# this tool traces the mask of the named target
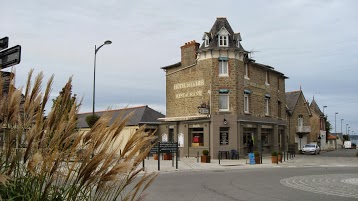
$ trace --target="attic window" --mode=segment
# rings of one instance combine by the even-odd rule
[[[204,46],[207,47],[208,47],[210,43],[209,38],[206,34],[204,41]]]
[[[219,35],[218,37],[219,43],[219,47],[228,47],[228,35]]]

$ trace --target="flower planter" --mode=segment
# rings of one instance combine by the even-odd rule
[[[278,160],[278,156],[271,156],[271,160],[273,164],[276,163],[277,165]]]
[[[260,156],[255,156],[255,164],[261,164],[261,161]]]
[[[201,156],[201,163],[210,163],[211,156],[210,158],[210,156],[206,156],[205,155]]]
[[[278,155],[278,160],[281,164],[282,162],[282,155]]]
[[[172,160],[172,154],[170,153],[164,153],[163,156],[163,160]]]
[[[153,154],[153,158],[154,160],[158,160],[158,154]]]

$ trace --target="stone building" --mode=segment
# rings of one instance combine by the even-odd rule
[[[286,104],[285,89],[285,82],[286,76],[282,73],[277,71],[271,66],[260,64],[249,58],[249,52],[244,49],[241,43],[241,35],[233,31],[226,18],[217,18],[210,31],[203,34],[201,44],[191,41],[181,46],[181,61],[163,68],[166,74],[166,118],[159,118],[162,122],[159,131],[159,135],[164,135],[166,140],[179,142],[181,157],[194,156],[207,149],[213,158],[217,158],[220,150],[226,153],[232,150],[238,150],[241,156],[247,154],[249,140],[253,140],[253,150],[258,150],[259,146],[263,144],[263,152],[268,153],[282,149],[286,146],[287,135],[286,128],[286,117],[285,108]]]
[[[298,91],[286,92],[287,109],[288,121],[288,138],[289,146],[293,147],[296,151],[301,150],[304,145],[308,143],[308,136],[311,131],[310,123],[310,119],[312,115],[308,102],[307,102],[301,89]]]
[[[312,115],[310,119],[311,132],[310,133],[308,137],[308,143],[317,142],[317,143],[320,147],[323,150],[327,148],[326,145],[326,131],[325,124],[326,124],[324,116],[314,98],[313,96],[313,99],[311,103],[310,104],[310,108]]]

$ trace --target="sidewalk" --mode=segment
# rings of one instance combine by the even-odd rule
[[[187,171],[191,171],[214,170],[232,169],[247,168],[263,168],[279,166],[286,164],[286,165],[294,162],[295,158],[289,159],[285,161],[282,159],[283,163],[272,164],[271,160],[271,156],[267,155],[268,156],[263,156],[262,160],[262,164],[250,164],[248,157],[232,160],[226,159],[220,160],[220,165],[218,159],[211,159],[211,163],[201,163],[200,160],[195,157],[183,158],[178,159],[178,169],[176,169],[176,162],[171,160],[160,160],[160,172],[166,172]],[[145,171],[150,172],[158,172],[158,161],[150,157],[148,161],[147,157],[144,162]],[[139,168],[144,167],[142,163]]]
[[[198,171],[213,170],[243,169],[254,168],[272,168],[285,167],[289,168],[302,167],[343,167],[345,166],[358,167],[358,157],[317,157],[317,155],[302,155],[296,154],[294,158],[287,160],[287,155],[286,160],[282,159],[282,163],[274,164],[271,161],[271,155],[264,155],[262,160],[262,164],[255,164],[253,165],[249,164],[249,160],[248,157],[242,158],[238,160],[232,160],[226,159],[220,160],[220,165],[218,159],[211,159],[211,163],[201,163],[196,157],[182,158],[178,161],[178,169],[176,169],[176,165],[175,161],[169,160],[160,160],[160,173],[169,172]],[[146,157],[144,164],[145,166],[145,171],[150,172],[158,172],[158,161],[153,159],[152,157],[149,157],[149,161]],[[141,163],[137,168],[142,168],[143,164]]]

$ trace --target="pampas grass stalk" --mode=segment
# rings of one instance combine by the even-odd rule
[[[24,91],[24,95],[21,94],[22,89],[17,90],[14,85],[14,73],[9,77],[6,83],[10,83],[7,91],[3,90],[6,86],[4,78],[0,78],[0,115],[1,125],[0,134],[5,136],[4,147],[0,151],[0,200],[28,200],[32,201],[45,200],[138,200],[142,198],[142,192],[150,186],[157,174],[153,173],[140,176],[141,169],[137,167],[147,155],[151,146],[151,142],[154,138],[152,134],[144,132],[144,127],[139,128],[128,140],[123,151],[119,155],[119,146],[114,146],[121,136],[130,115],[123,118],[117,118],[110,124],[112,116],[108,113],[100,117],[91,130],[85,133],[75,128],[78,122],[77,115],[81,104],[72,93],[72,76],[67,82],[58,96],[53,102],[51,109],[45,117],[45,110],[52,88],[54,76],[51,76],[46,85],[44,94],[41,92],[42,88],[43,73],[39,73],[32,82],[33,70],[28,73],[27,84]]]

